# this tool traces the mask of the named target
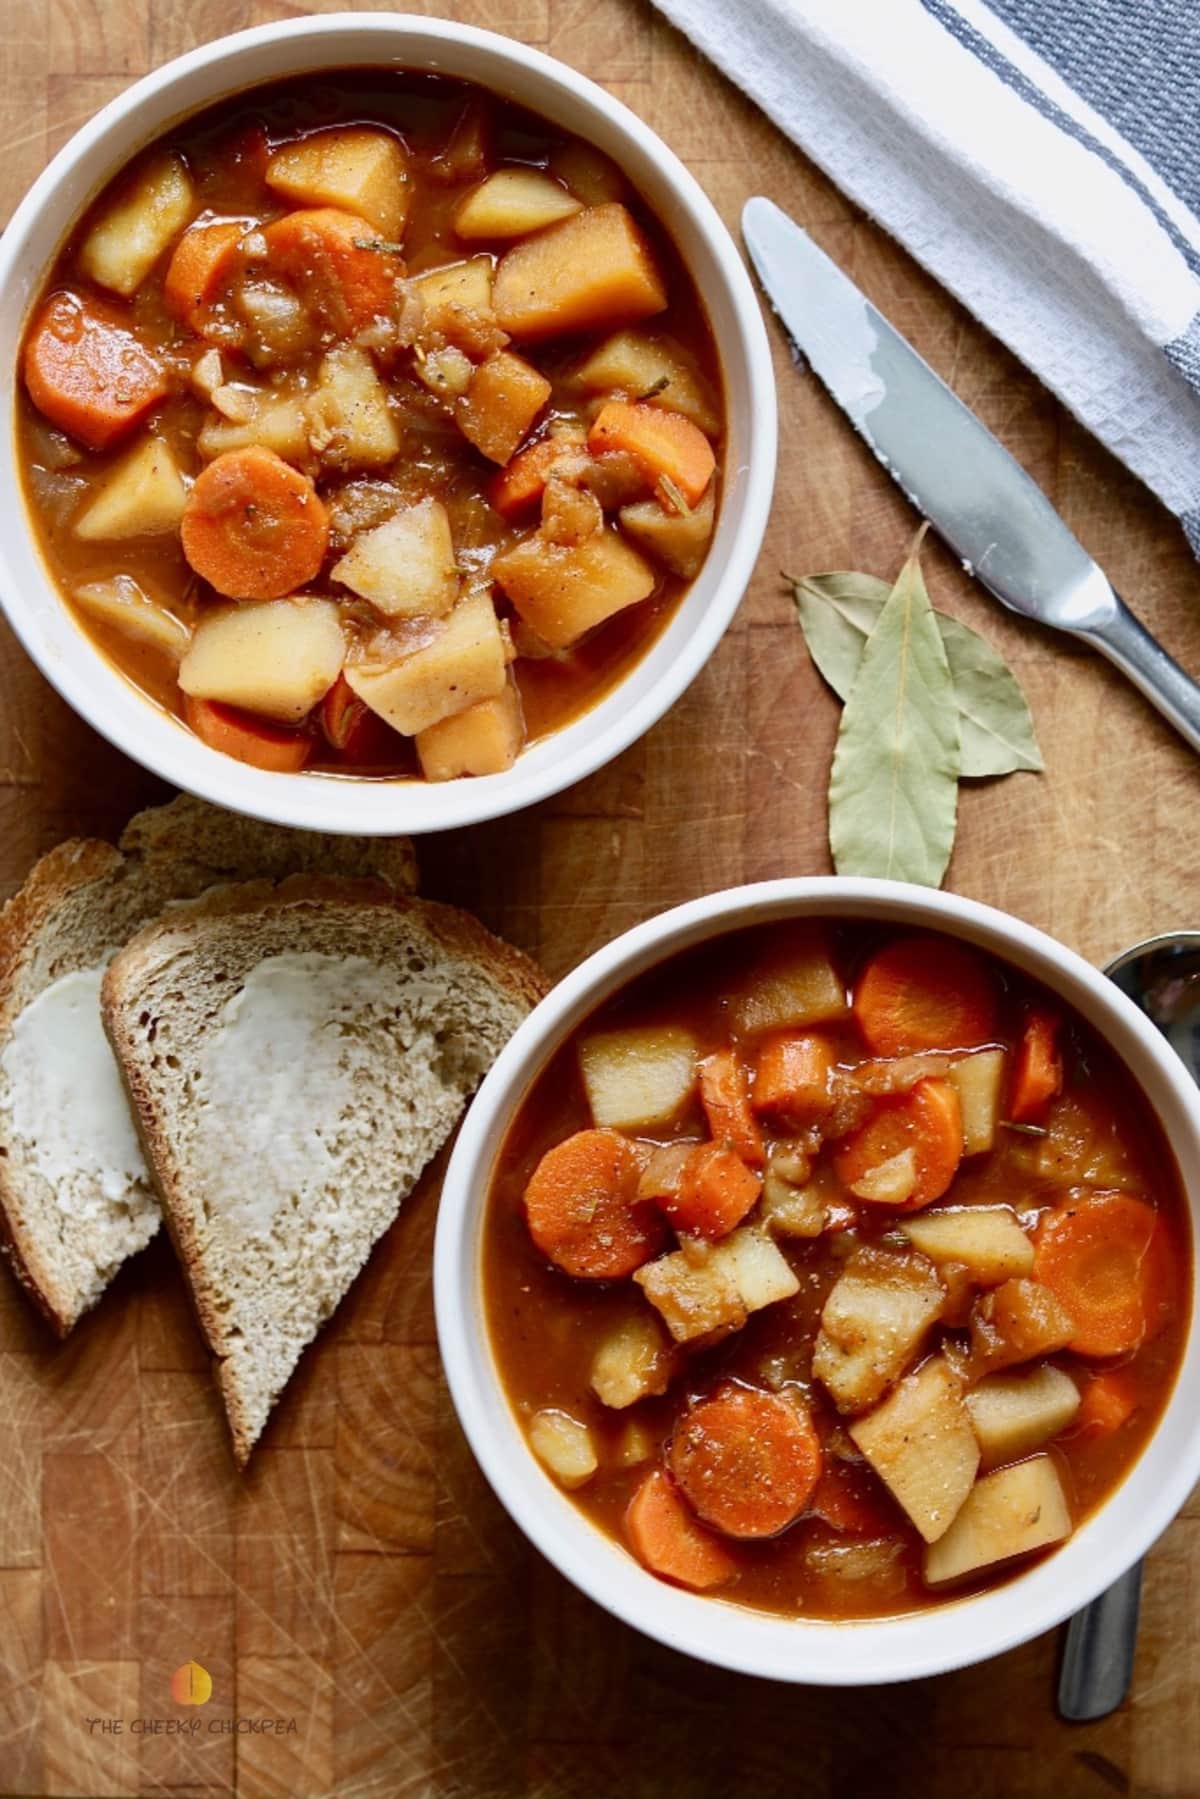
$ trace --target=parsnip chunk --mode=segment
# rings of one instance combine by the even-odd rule
[[[860,1411],[873,1404],[914,1359],[927,1332],[942,1308],[946,1293],[933,1267],[922,1256],[867,1248],[858,1252],[848,1263],[826,1298],[814,1351],[813,1370],[843,1412]]]
[[[554,544],[536,531],[493,560],[492,573],[529,627],[552,649],[562,649],[617,612],[650,596],[657,584],[657,576],[645,559],[613,530],[603,530],[574,545]]]
[[[386,616],[442,615],[450,611],[457,597],[460,583],[448,515],[440,501],[427,498],[399,510],[381,524],[355,538],[348,552],[331,568],[332,578],[367,600]]]
[[[590,1431],[587,1426],[566,1413],[555,1409],[543,1409],[535,1414],[529,1427],[529,1443],[537,1457],[560,1484],[569,1490],[579,1487],[593,1476],[599,1465]]]
[[[715,511],[715,492],[711,486],[702,499],[689,513],[670,513],[655,499],[642,500],[621,508],[618,517],[622,531],[639,545],[654,555],[672,572],[686,579],[694,579],[703,564],[714,527]]]
[[[530,340],[638,320],[664,310],[668,296],[648,243],[626,208],[617,202],[588,207],[509,250],[498,265],[493,286],[492,301],[500,325],[515,337]]]
[[[148,436],[119,460],[96,492],[95,497],[73,524],[75,534],[86,541],[115,540],[167,532],[177,528],[186,503],[187,487],[168,443],[162,439]]]
[[[381,633],[346,664],[345,677],[353,692],[397,730],[410,736],[481,701],[500,695],[507,679],[506,649],[492,602],[486,591],[467,595],[445,618],[400,621],[397,631]]]
[[[120,574],[107,580],[86,584],[74,590],[76,604],[99,623],[120,633],[132,641],[147,645],[178,662],[186,650],[191,636],[188,626],[148,596],[130,575]]]
[[[647,1397],[665,1393],[677,1364],[677,1356],[656,1317],[649,1311],[630,1316],[602,1341],[593,1358],[590,1377],[592,1390],[605,1406],[615,1409],[623,1409]]]
[[[403,232],[411,196],[411,184],[405,152],[398,139],[381,129],[355,126],[322,130],[275,150],[269,160],[266,177],[268,186],[301,206],[338,208],[358,215],[389,241],[396,242]]]
[[[455,232],[462,239],[506,239],[520,237],[554,223],[579,211],[582,203],[551,175],[530,167],[518,166],[498,169],[467,195],[454,210],[453,221]]]
[[[799,1290],[799,1282],[785,1258],[767,1236],[753,1227],[742,1227],[698,1255],[690,1249],[673,1252],[642,1267],[632,1277],[662,1317],[676,1342],[687,1342],[714,1332],[739,1328],[751,1313],[791,1296]]]
[[[384,466],[394,461],[401,450],[399,434],[388,403],[387,392],[368,353],[351,345],[343,345],[327,353],[321,365],[319,385],[305,403],[311,446],[325,464],[340,469],[364,469]]]
[[[632,400],[644,400],[688,417],[709,437],[717,436],[722,424],[710,388],[691,357],[672,338],[633,331],[621,331],[612,335],[591,352],[575,372],[575,381],[588,393],[619,394]]]
[[[1002,1049],[978,1051],[951,1064],[945,1072],[957,1089],[962,1111],[964,1154],[968,1156],[986,1152],[994,1146],[1004,1080],[1006,1057]]]
[[[416,745],[423,775],[429,780],[444,780],[502,773],[514,764],[524,742],[524,724],[519,693],[511,678],[498,697],[480,701],[462,712],[440,721],[417,734]]]
[[[85,239],[78,258],[82,271],[98,284],[127,297],[133,294],[184,227],[189,223],[197,206],[194,188],[184,162],[178,154],[168,153],[155,157],[144,166],[134,181],[105,206]]]
[[[1067,1427],[1080,1407],[1080,1393],[1074,1381],[1064,1372],[1048,1363],[1026,1373],[988,1376],[967,1394],[966,1402],[982,1451],[982,1467],[989,1469],[1028,1454]]]
[[[579,1048],[580,1069],[595,1125],[627,1131],[671,1124],[695,1091],[699,1048],[693,1035],[683,1027],[651,1025],[596,1033],[583,1038]]]
[[[180,689],[194,697],[222,701],[286,723],[299,723],[335,682],[344,657],[344,640],[337,604],[321,599],[299,598],[240,604],[207,613],[196,627],[179,671]]]
[[[962,1398],[960,1382],[939,1355],[902,1381],[882,1404],[849,1427],[853,1439],[928,1543],[934,1543],[949,1530],[972,1488],[981,1452]]]
[[[1034,1261],[1034,1245],[1008,1206],[968,1206],[924,1213],[901,1221],[899,1227],[919,1251],[936,1264],[952,1262],[967,1266],[975,1283],[990,1286],[1031,1273]]]
[[[978,1481],[948,1531],[925,1551],[923,1570],[925,1581],[933,1587],[962,1578],[979,1570],[1064,1540],[1071,1534],[1072,1522],[1067,1500],[1051,1457],[1042,1455],[984,1476]]]

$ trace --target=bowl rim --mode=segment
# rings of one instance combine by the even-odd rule
[[[745,392],[746,416],[754,421],[736,469],[726,464],[724,507],[732,509],[726,534],[718,527],[712,551],[723,558],[709,594],[644,692],[629,696],[627,691],[704,580],[704,570],[684,592],[670,620],[620,680],[587,709],[524,753],[506,773],[437,783],[288,774],[254,769],[204,745],[116,669],[78,626],[74,626],[88,653],[77,662],[64,660],[44,634],[46,595],[28,598],[0,532],[0,607],[31,660],[76,713],[130,758],[175,785],[234,811],[293,827],[364,835],[423,834],[499,818],[550,797],[606,765],[661,719],[705,666],[742,602],[757,560],[773,497],[777,441],[776,393],[769,340],[750,278],[732,236],[697,180],[664,141],[625,104],[559,59],[494,31],[424,15],[346,11],[261,24],[202,44],[133,82],[85,123],[54,156],[23,197],[0,241],[0,298],[27,285],[23,317],[45,274],[28,281],[28,239],[64,189],[99,154],[112,164],[109,180],[137,147],[203,107],[289,73],[238,75],[238,67],[281,42],[312,49],[311,72],[389,61],[456,77],[455,59],[479,57],[494,64],[491,84],[501,92],[504,69],[541,87],[544,107],[553,93],[579,114],[579,135],[592,138],[598,123],[620,140],[626,155],[652,164],[672,198],[671,235],[678,242],[676,210],[693,233],[724,287],[720,299],[734,325],[717,342],[731,414],[734,382]],[[15,450],[15,406],[10,406],[0,459],[48,595],[71,617],[27,521]],[[203,76],[207,89],[114,153],[113,146],[132,116]],[[80,207],[65,207],[59,241]],[[539,101],[513,97],[537,111]],[[691,268],[696,254],[679,249]]]
[[[456,1413],[480,1467],[503,1505],[536,1548],[586,1595],[654,1640],[719,1667],[782,1681],[831,1686],[881,1684],[949,1672],[1005,1652],[1060,1624],[1140,1558],[1174,1518],[1200,1476],[1200,1329],[1195,1275],[1200,1232],[1200,1101],[1184,1065],[1138,1008],[1078,953],[1013,915],[965,897],[888,881],[821,876],[786,878],[722,890],[653,916],[596,951],[562,980],[519,1027],[488,1074],[466,1115],[445,1176],[435,1239],[434,1290],[439,1347]],[[1054,1552],[993,1588],[890,1618],[840,1621],[791,1619],[675,1588],[658,1580],[583,1514],[532,1457],[498,1373],[482,1300],[481,1223],[497,1154],[521,1100],[550,1056],[593,1010],[645,969],[697,943],[756,923],[804,915],[885,921],[910,928],[941,930],[999,956],[1058,992],[1102,1034],[1135,1075],[1162,1124],[1189,1206],[1193,1272],[1190,1322],[1176,1380],[1155,1430],[1119,1485]]]

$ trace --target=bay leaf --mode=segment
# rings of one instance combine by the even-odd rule
[[[977,632],[949,615],[934,611],[950,664],[960,719],[961,775],[974,778],[1002,775],[1020,770],[1040,771],[1044,765],[1027,702],[1014,675],[997,652]],[[845,702],[854,681],[867,638],[877,621],[890,591],[887,583],[873,576],[847,570],[801,577],[792,583],[798,616],[814,664],[836,694]]]
[[[918,540],[871,629],[842,712],[829,787],[829,832],[834,865],[839,874],[883,877],[939,886],[953,848],[961,757],[958,716],[948,655],[921,575]]]

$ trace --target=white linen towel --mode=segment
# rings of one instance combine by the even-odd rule
[[[1176,512],[1200,555],[1200,0],[883,0],[656,0],[661,9],[859,204],[879,221],[1052,389],[1082,422]]]

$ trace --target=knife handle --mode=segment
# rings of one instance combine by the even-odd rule
[[[1194,749],[1200,750],[1200,686],[1179,666],[1115,593],[1114,604],[1105,617],[1079,630],[1077,634],[1095,646],[1127,676]]]

